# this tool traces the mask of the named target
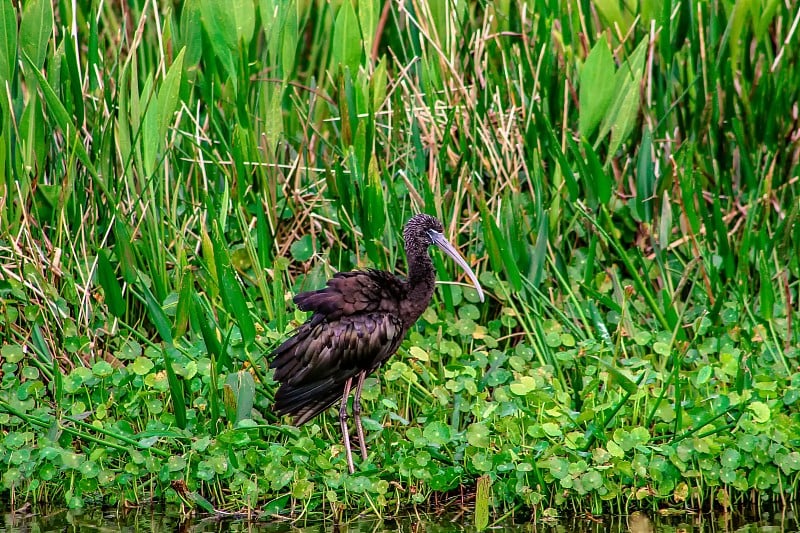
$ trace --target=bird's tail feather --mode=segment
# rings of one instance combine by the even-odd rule
[[[276,392],[274,408],[279,415],[289,414],[295,418],[294,424],[299,426],[316,416],[341,399],[344,385],[344,381],[329,379],[294,387],[283,383]]]

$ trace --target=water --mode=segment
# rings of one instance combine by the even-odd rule
[[[250,520],[196,516],[190,517],[155,509],[70,511],[59,509],[37,513],[27,512],[3,513],[0,525],[0,533],[23,532],[54,532],[111,531],[134,532],[146,531],[159,532],[195,532],[336,533],[477,533],[471,524],[472,514],[453,515],[449,519],[430,515],[407,517],[397,520],[355,519],[337,528],[332,522],[313,524],[283,520]],[[486,533],[722,533],[779,533],[799,530],[795,511],[787,510],[780,513],[762,513],[758,518],[747,518],[740,513],[698,514],[683,513],[670,516],[663,516],[638,513],[628,517],[578,518],[566,518],[545,522],[507,523],[503,525],[490,527]]]

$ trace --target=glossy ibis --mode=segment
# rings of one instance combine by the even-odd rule
[[[360,398],[364,380],[395,353],[409,329],[429,305],[435,285],[435,271],[427,249],[432,245],[438,246],[463,268],[475,287],[482,302],[484,295],[476,277],[464,259],[444,237],[442,223],[430,215],[418,214],[409,220],[403,231],[408,267],[408,277],[405,281],[385,271],[371,270],[336,273],[324,289],[297,294],[293,299],[299,309],[314,313],[291,337],[275,350],[270,367],[274,369],[274,378],[280,385],[275,396],[275,410],[279,415],[292,414],[295,425],[302,425],[341,399],[339,414],[349,471],[354,472],[347,420],[347,400],[352,388],[356,389],[352,409],[363,461],[368,457],[360,416]]]

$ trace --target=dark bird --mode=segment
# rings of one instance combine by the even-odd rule
[[[352,409],[363,461],[368,458],[360,416],[361,412],[360,399],[364,380],[395,353],[409,329],[429,305],[435,285],[435,271],[427,249],[432,245],[438,246],[463,268],[477,290],[480,301],[484,300],[483,292],[475,275],[459,252],[444,238],[442,222],[431,216],[419,213],[409,220],[403,231],[408,267],[408,278],[403,280],[387,272],[372,269],[337,273],[327,283],[325,288],[296,295],[293,300],[299,309],[313,312],[309,319],[286,341],[274,351],[270,367],[274,369],[274,380],[281,383],[275,395],[275,410],[279,415],[292,414],[296,426],[302,425],[341,399],[339,416],[350,474],[354,471],[347,420],[347,398],[354,387],[355,393]]]

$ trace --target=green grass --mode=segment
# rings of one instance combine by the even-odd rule
[[[508,1],[454,2],[302,1],[192,0],[159,8],[144,2],[79,4],[29,0],[21,11],[9,0],[0,0],[0,466],[0,494],[12,502],[61,502],[71,507],[167,500],[207,509],[248,509],[312,519],[364,512],[387,517],[405,506],[429,506],[435,495],[482,484],[480,522],[484,525],[487,496],[494,518],[560,512],[723,506],[793,499],[800,478],[799,341],[800,222],[797,103],[800,92],[798,13],[781,2],[528,1],[518,10]],[[348,476],[335,416],[325,416],[297,430],[272,415],[267,355],[303,317],[289,302],[295,292],[320,286],[334,271],[370,266],[403,272],[401,226],[419,210],[436,215],[478,273],[490,298],[483,305],[465,285],[445,283],[400,351],[365,388],[370,461]],[[439,280],[455,281],[458,271],[436,256]]]

